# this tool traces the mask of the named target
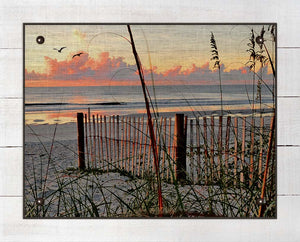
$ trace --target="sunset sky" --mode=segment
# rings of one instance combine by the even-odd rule
[[[25,25],[25,87],[44,86],[73,86],[130,85],[138,85],[139,81],[136,69],[135,62],[130,45],[127,40],[129,36],[126,25]],[[252,76],[245,65],[249,59],[248,46],[251,28],[259,35],[262,26],[230,25],[133,25],[132,30],[137,50],[143,66],[146,80],[151,81],[150,60],[152,65],[152,75],[157,84],[218,84],[218,76],[213,67],[214,63],[211,59],[210,37],[212,32],[214,33],[218,48],[221,61],[222,78],[223,84],[235,84],[252,80]],[[273,57],[275,52],[270,35],[266,30],[265,43]],[[263,71],[265,80],[271,80],[270,68],[266,67]],[[38,44],[35,39],[40,35],[45,36],[45,44]],[[60,53],[53,50],[64,46],[68,47]],[[81,56],[72,59],[73,54],[84,52]]]

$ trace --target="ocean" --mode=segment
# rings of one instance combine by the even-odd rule
[[[75,122],[76,118],[77,112],[86,112],[89,107],[92,113],[103,115],[141,115],[146,113],[145,107],[144,98],[141,86],[86,86],[82,87],[25,87],[25,124],[47,124]],[[197,115],[219,115],[221,110],[220,89],[219,85],[175,85],[173,86],[148,86],[148,91],[150,95],[153,109],[157,111],[162,115],[171,116],[177,113],[183,113]],[[241,114],[251,113],[253,94],[253,85],[222,85],[223,101],[223,106],[224,114],[232,113]],[[261,108],[263,112],[269,112],[274,107],[273,102],[273,98],[271,93],[272,84],[268,88],[262,84],[261,93]],[[254,96],[256,108],[260,108],[255,85]]]

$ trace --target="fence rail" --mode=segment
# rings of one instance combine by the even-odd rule
[[[273,147],[268,147],[270,132],[270,124],[274,116],[246,117],[221,116],[217,117],[188,117],[181,114],[176,114],[175,118],[169,117],[160,117],[153,120],[154,128],[158,151],[160,166],[160,175],[162,179],[172,182],[176,179],[182,179],[199,184],[215,184],[222,180],[235,185],[247,182],[250,186],[253,180],[262,180],[267,151]],[[97,114],[91,114],[89,109],[88,114],[78,113],[77,118],[78,122],[78,140],[79,168],[98,168],[106,171],[119,170],[128,172],[132,175],[143,178],[155,172],[147,119],[143,117],[119,116],[105,116]]]

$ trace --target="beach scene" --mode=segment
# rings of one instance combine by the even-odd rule
[[[235,218],[276,218],[277,205],[276,200],[276,24],[249,25],[243,24],[213,25],[207,24],[24,24],[24,218]]]

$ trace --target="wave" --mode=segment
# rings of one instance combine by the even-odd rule
[[[95,105],[126,105],[126,103],[124,102],[105,102],[101,103],[89,103],[85,104],[79,103],[25,103],[25,106],[53,106],[60,105],[58,106],[67,105],[74,105],[78,106]]]

